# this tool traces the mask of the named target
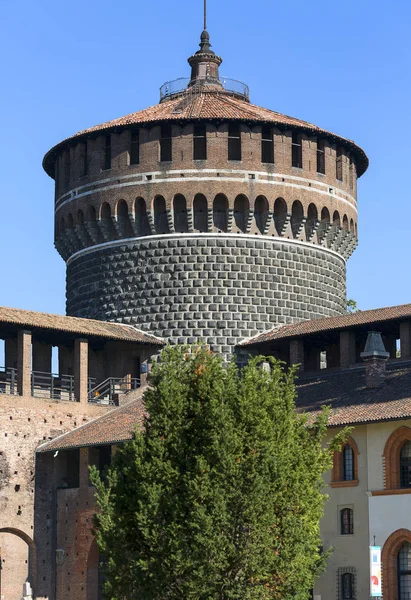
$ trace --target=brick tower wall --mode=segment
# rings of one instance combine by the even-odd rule
[[[346,312],[346,276],[345,261],[335,252],[312,244],[259,236],[209,234],[195,235],[179,235],[152,236],[127,242],[122,241],[82,251],[68,261],[67,282],[67,311],[69,315],[131,323],[176,342],[194,343],[200,339],[210,344],[214,350],[229,356],[238,341],[276,325],[306,319],[337,315]]]

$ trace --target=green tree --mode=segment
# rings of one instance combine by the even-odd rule
[[[352,313],[359,312],[359,310],[357,306],[357,302],[353,299],[347,299],[347,311],[348,313]]]
[[[92,472],[99,509],[94,525],[100,549],[105,558],[106,592],[109,599],[180,600],[255,600],[260,599],[307,600],[315,578],[325,565],[326,557],[320,551],[319,523],[325,499],[322,476],[330,467],[332,452],[342,441],[341,435],[330,444],[325,443],[327,415],[324,411],[313,425],[308,426],[306,418],[295,411],[294,369],[286,373],[279,362],[271,358],[256,357],[239,373],[234,363],[226,366],[219,357],[202,348],[167,347],[162,353],[160,362],[153,369],[150,388],[144,395],[148,416],[142,431],[117,451],[105,482],[101,481],[96,470]],[[261,367],[263,360],[269,363],[270,369]]]

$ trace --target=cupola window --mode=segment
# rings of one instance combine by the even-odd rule
[[[230,124],[228,132],[228,161],[241,161],[241,133],[240,126],[236,124]]]
[[[302,158],[302,135],[296,132],[292,132],[292,167],[302,168],[303,163]]]
[[[206,127],[204,124],[194,125],[193,146],[193,160],[207,160],[207,150]]]
[[[170,124],[166,124],[161,126],[160,146],[160,162],[168,162],[172,160],[172,129]]]
[[[262,159],[262,163],[267,163],[274,164],[274,143],[273,132],[271,128],[267,127],[263,127],[262,130],[261,145]]]

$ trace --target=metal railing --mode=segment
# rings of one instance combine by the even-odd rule
[[[110,377],[89,390],[88,398],[88,402],[101,404],[116,405],[118,404],[118,396],[121,394],[125,394],[140,387],[140,379],[136,378],[131,378],[129,375],[122,378],[114,378]]]
[[[17,384],[17,369],[9,367],[0,367],[0,394],[18,395]]]
[[[218,86],[206,80],[199,80],[190,88],[189,88],[190,78],[180,78],[164,83],[160,88],[160,102],[166,99],[184,93],[188,88],[201,93],[202,89],[212,88],[218,92]],[[240,81],[225,77],[220,77],[220,82],[224,91],[243,98],[249,101],[249,87],[244,83]]]
[[[31,376],[31,396],[36,397],[47,398],[59,400],[76,401],[74,393],[74,376],[72,375],[60,374],[62,375],[39,371],[32,371]]]

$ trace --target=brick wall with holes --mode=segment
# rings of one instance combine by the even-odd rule
[[[20,600],[23,590],[23,582],[29,577],[38,598],[54,598],[52,568],[54,564],[53,547],[53,533],[55,526],[51,510],[52,502],[53,456],[47,456],[46,463],[40,464],[37,473],[35,465],[35,451],[38,445],[91,420],[106,412],[110,408],[94,405],[81,405],[77,403],[60,403],[36,398],[1,395],[0,434],[0,543],[1,569],[1,594],[5,600]]]

